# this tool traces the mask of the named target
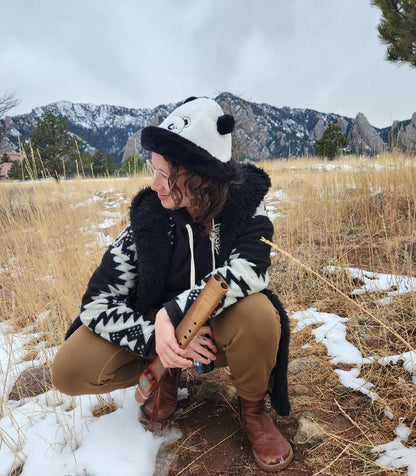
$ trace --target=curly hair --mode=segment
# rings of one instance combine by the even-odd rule
[[[179,207],[183,199],[183,194],[177,183],[179,178],[182,174],[186,175],[184,183],[185,187],[191,198],[191,213],[195,221],[199,224],[199,228],[201,235],[206,236],[211,232],[212,226],[212,220],[222,209],[227,198],[229,188],[232,183],[228,180],[221,180],[201,175],[189,169],[184,169],[178,164],[169,160],[171,172],[169,179],[169,185],[172,197],[176,206]]]

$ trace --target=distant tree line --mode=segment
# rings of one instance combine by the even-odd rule
[[[48,112],[38,118],[28,141],[22,145],[24,159],[21,161],[15,160],[7,176],[11,179],[23,180],[32,179],[39,179],[51,177],[58,181],[62,178],[67,178],[76,176],[87,177],[122,175],[131,175],[143,171],[144,163],[138,156],[133,156],[124,161],[121,165],[117,163],[112,155],[101,150],[83,150],[82,140],[68,130],[68,122],[66,118],[58,117]],[[315,142],[315,155],[327,158],[331,160],[345,151],[347,140],[343,135],[341,127],[336,124],[329,124],[321,139]],[[2,161],[7,161],[7,157],[3,157]]]
[[[22,145],[24,161],[14,161],[8,175],[9,179],[37,179],[51,177],[58,181],[62,178],[77,176],[88,177],[120,175],[130,175],[141,171],[145,164],[136,156],[130,157],[120,165],[115,161],[112,155],[101,150],[84,150],[82,140],[68,130],[68,122],[66,118],[58,117],[48,112],[38,118],[28,141]]]

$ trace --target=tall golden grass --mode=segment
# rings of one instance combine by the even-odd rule
[[[105,179],[44,182],[0,183],[0,294],[0,320],[10,319],[19,327],[29,324],[45,311],[51,311],[50,319],[45,320],[53,342],[60,342],[65,328],[79,310],[80,297],[84,291],[90,275],[98,264],[106,246],[104,238],[108,236],[107,241],[113,240],[128,222],[128,209],[132,196],[149,180],[139,175],[126,179]]]
[[[306,262],[319,265],[322,257],[325,264],[355,265],[364,266],[374,271],[407,274],[414,274],[416,257],[415,235],[416,231],[416,170],[414,156],[385,155],[377,159],[360,159],[352,157],[323,164],[315,159],[267,162],[262,165],[271,174],[274,191],[281,189],[288,198],[278,207],[281,215],[275,222],[276,242],[288,251],[292,251],[298,256],[307,255]]]
[[[358,285],[341,272],[329,275],[325,269],[327,265],[351,266],[379,272],[415,276],[416,252],[416,161],[414,157],[396,154],[388,154],[374,159],[350,157],[324,162],[314,158],[269,161],[260,164],[272,178],[271,202],[282,195],[286,198],[277,202],[274,243],[276,247],[271,273],[271,284],[290,311],[311,307],[349,317],[348,337],[365,355],[383,356],[401,353],[415,347],[415,294],[395,298],[390,305],[376,306],[367,295],[366,313],[346,296]],[[146,177],[139,175],[125,179],[104,179],[0,184],[0,320],[10,320],[18,328],[26,326],[48,311],[48,318],[39,321],[39,331],[47,331],[50,346],[59,344],[68,325],[77,314],[83,292],[106,247],[102,240],[104,234],[113,240],[127,223],[129,203],[133,195],[150,180]],[[347,474],[353,468],[363,474],[382,474],[370,452],[372,447],[393,439],[399,419],[413,430],[409,442],[416,446],[416,392],[410,374],[398,366],[382,367],[376,362],[363,370],[364,377],[375,384],[381,400],[373,403],[365,396],[342,387],[336,377],[322,381],[322,376],[312,376],[311,382],[319,386],[320,399],[294,404],[294,412],[301,412],[306,402],[329,413],[342,415],[352,423],[353,435],[332,435],[325,445],[311,450],[309,456],[317,473],[329,465],[333,474]],[[307,330],[293,335],[291,357],[318,355],[325,360],[326,352],[314,343]],[[383,412],[387,405],[396,417],[388,420]],[[105,228],[97,228],[106,218],[115,219]],[[303,350],[302,345],[308,342],[313,346]],[[399,340],[390,329],[401,335]],[[328,279],[333,287],[325,284]]]
[[[401,423],[405,423],[412,431],[407,445],[416,446],[416,387],[411,375],[400,365],[380,365],[378,358],[400,354],[416,348],[416,293],[396,297],[390,304],[381,306],[373,303],[385,295],[365,295],[359,298],[350,293],[362,284],[350,278],[343,272],[332,274],[326,272],[326,266],[354,267],[382,273],[415,276],[416,266],[416,157],[390,154],[374,159],[349,158],[323,163],[315,159],[272,162],[262,164],[272,177],[274,192],[283,193],[288,198],[280,202],[275,223],[275,242],[276,256],[272,271],[272,285],[290,310],[297,310],[312,307],[348,318],[347,337],[361,352],[364,357],[375,357],[374,363],[363,366],[360,376],[374,384],[379,399],[373,403],[367,396],[346,389],[335,379],[317,373],[309,377],[309,384],[319,387],[319,398],[295,398],[293,403],[294,411],[319,408],[330,419],[342,415],[350,421],[352,430],[341,435],[333,433],[325,442],[311,450],[309,456],[315,465],[314,470],[318,473],[326,468],[333,474],[385,474],[386,470],[375,466],[371,448],[394,438],[394,430]],[[292,335],[291,358],[321,355],[325,361],[326,351],[322,345],[316,345],[308,330]],[[391,410],[394,418],[386,418],[385,409]],[[310,349],[301,348],[306,343],[312,345]],[[389,473],[406,474],[398,469]]]

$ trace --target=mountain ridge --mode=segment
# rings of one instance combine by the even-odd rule
[[[225,111],[234,115],[236,120],[236,131],[234,139],[234,149],[236,157],[244,156],[253,160],[260,160],[312,154],[315,141],[320,139],[329,123],[336,123],[340,125],[349,144],[348,149],[357,154],[376,154],[389,149],[391,143],[397,146],[399,142],[408,150],[416,150],[416,113],[408,120],[394,122],[391,127],[381,128],[373,127],[362,113],[358,113],[354,119],[334,113],[325,113],[305,108],[278,107],[265,103],[258,103],[246,100],[229,92],[223,92],[215,99],[220,103]],[[28,139],[38,117],[47,112],[67,118],[69,131],[84,140],[87,148],[103,150],[110,153],[120,162],[135,153],[142,157],[148,154],[140,148],[139,134],[142,128],[150,124],[156,125],[180,103],[161,104],[152,108],[133,108],[109,105],[97,105],[89,103],[73,103],[69,101],[60,101],[35,108],[29,113],[5,117],[0,122],[10,129],[6,139],[1,143],[0,152],[14,152],[18,150],[18,143]]]

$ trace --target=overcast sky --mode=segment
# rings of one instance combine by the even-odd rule
[[[416,110],[416,69],[405,66],[397,66],[384,60],[385,48],[378,38],[376,27],[380,18],[380,10],[370,5],[370,0],[171,0],[39,0],[2,1],[0,25],[0,93],[15,91],[21,103],[11,111],[11,115],[30,112],[32,108],[62,100],[133,107],[154,107],[163,103],[180,101],[191,95],[214,96],[223,91],[229,91],[248,100],[268,103],[277,107],[287,106],[336,113],[351,117],[362,111],[375,127],[391,126],[392,121],[409,119]]]

